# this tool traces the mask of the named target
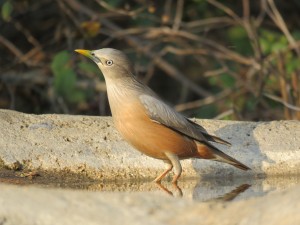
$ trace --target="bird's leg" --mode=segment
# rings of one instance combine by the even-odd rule
[[[163,178],[171,171],[173,167],[172,163],[168,160],[164,160],[166,166],[166,170],[154,180],[154,182],[159,183],[160,183]]]
[[[173,193],[159,182],[160,183],[156,183],[157,186],[162,190],[169,195],[173,196]]]
[[[173,185],[176,191],[176,195],[173,196],[177,197],[182,197],[183,195],[183,193],[181,189],[177,184],[177,182],[175,183],[173,183]]]
[[[182,169],[178,156],[172,153],[168,152],[165,153],[165,154],[172,164],[174,168],[175,177],[174,175],[172,182],[172,183],[177,184],[177,181],[180,176],[182,172]]]

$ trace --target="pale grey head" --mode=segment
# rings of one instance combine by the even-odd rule
[[[110,48],[105,48],[97,50],[89,51],[91,50],[76,49],[75,51],[91,59],[96,63],[103,74],[108,88],[108,94],[110,97],[111,93],[121,92],[128,94],[128,90],[134,91],[136,93],[147,93],[151,95],[156,96],[148,87],[137,81],[133,74],[133,68],[131,63],[126,55],[122,52],[118,50]],[[117,87],[117,89],[112,90],[112,87]],[[127,90],[127,93],[123,90]]]
[[[122,52],[118,50],[110,48],[104,48],[102,49],[90,51],[91,59],[96,63],[106,79],[113,79],[131,76],[133,76],[133,68],[131,63],[126,55]]]

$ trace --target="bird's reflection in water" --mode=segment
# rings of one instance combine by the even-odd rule
[[[224,195],[212,200],[231,201],[237,197],[239,195],[247,190],[251,185],[247,184],[243,184],[241,185],[229,192],[225,194]]]
[[[248,184],[249,180],[245,179],[236,179],[230,178],[226,179],[220,178],[204,178],[199,180],[196,186],[194,187],[193,192],[193,199],[195,200],[204,202],[209,201],[216,201],[214,200],[221,201],[219,200],[225,201],[229,201],[236,200],[236,198],[241,199],[246,197],[246,199],[249,192],[249,190],[246,194],[245,192],[250,188],[252,184]]]
[[[12,184],[22,186],[35,186],[49,188],[76,189],[105,192],[124,192],[131,193],[138,192],[147,194],[148,193],[159,193],[165,195],[170,195],[176,197],[192,198],[193,200],[200,201],[220,200],[227,201],[234,200],[238,195],[243,198],[251,196],[258,191],[262,181],[259,183],[253,183],[253,179],[252,182],[253,186],[251,191],[241,196],[239,195],[245,191],[251,186],[247,184],[250,180],[228,179],[216,179],[204,178],[200,179],[194,178],[188,179],[181,179],[178,184],[173,184],[167,181],[163,181],[162,184],[155,184],[151,179],[123,180],[104,180],[100,181],[92,180],[84,180],[80,177],[62,179],[58,177],[50,177],[43,174],[39,176],[32,176],[32,178],[22,175],[25,173],[17,173],[10,171],[4,171],[0,177],[0,182],[3,183]],[[286,180],[284,184],[288,183]]]
[[[183,193],[181,189],[178,185],[177,183],[173,183],[172,185],[174,190],[173,192],[170,190],[165,186],[160,183],[156,183],[157,186],[163,191],[169,195],[176,197],[182,197],[183,195]]]

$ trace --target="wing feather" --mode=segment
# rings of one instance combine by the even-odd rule
[[[173,130],[191,138],[197,141],[202,142],[208,143],[208,141],[216,142],[222,144],[231,145],[230,143],[218,137],[208,134],[206,130],[200,125],[190,120],[179,113],[156,97],[151,96],[142,94],[139,98],[141,102],[145,108],[149,117],[155,122],[157,122]]]

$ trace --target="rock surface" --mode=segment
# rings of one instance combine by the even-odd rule
[[[128,145],[119,135],[113,125],[111,118],[107,117],[78,116],[64,115],[31,115],[8,110],[0,110],[0,158],[2,166],[15,170],[23,168],[28,169],[38,169],[48,171],[69,171],[75,173],[81,173],[97,179],[138,178],[154,177],[164,169],[163,162],[143,155]],[[223,151],[249,166],[253,170],[245,172],[225,164],[203,160],[183,160],[183,176],[187,177],[196,176],[242,176],[300,174],[300,121],[250,122],[220,121],[204,120],[195,120],[209,131],[233,143],[230,148],[218,145]]]
[[[143,182],[134,184],[127,179],[139,178],[148,179],[155,176],[163,170],[163,162],[145,156],[133,149],[121,139],[114,127],[110,118],[81,116],[53,115],[32,115],[6,110],[0,110],[0,166],[11,169],[0,177],[0,224],[10,225],[19,224],[23,225],[32,224],[144,224],[220,224],[224,225],[239,224],[300,224],[300,176],[291,176],[289,183],[273,175],[296,175],[300,173],[300,123],[296,121],[279,121],[258,123],[250,122],[195,120],[209,131],[233,143],[231,148],[218,146],[224,151],[252,168],[249,172],[241,171],[227,165],[203,160],[185,160],[183,164],[183,178],[197,176],[201,178],[197,183],[180,180],[179,186],[188,188],[186,194],[191,198],[170,198],[163,191],[157,192],[157,187],[152,183]],[[70,174],[75,179],[84,180],[83,174],[90,178],[99,179],[101,183],[94,182],[86,184],[89,191],[49,188],[52,179],[43,176],[35,178],[29,182],[24,178],[21,182],[12,178],[11,172],[24,169],[34,170],[56,174]],[[114,180],[110,184],[116,184],[120,190],[129,186],[131,189],[144,190],[142,193],[110,192],[110,185],[106,180]],[[220,202],[220,196],[225,200],[236,199],[230,202]],[[3,182],[19,184],[23,186],[3,184]],[[29,183],[42,185],[40,187],[30,186]],[[200,203],[191,199],[196,199],[207,202]],[[267,179],[254,179],[267,176]],[[277,186],[274,193],[274,182]],[[61,180],[68,178],[61,176]],[[123,179],[123,183],[116,183]],[[247,196],[256,196],[249,199]],[[171,189],[169,183],[167,189]]]
[[[11,225],[19,224],[24,225],[35,224],[44,225],[61,224],[65,225],[84,224],[108,224],[112,225],[117,224],[129,224],[133,225],[138,224],[148,225],[171,224],[212,224],[216,225],[220,224],[224,225],[239,224],[247,225],[260,224],[270,224],[275,225],[279,224],[290,225],[300,224],[300,194],[299,187],[286,191],[258,198],[228,203],[214,202],[199,203],[184,199],[172,198],[151,193],[145,194],[106,193],[75,191],[76,190],[45,189],[33,187],[29,187],[25,188],[2,184],[0,187],[0,224]]]

